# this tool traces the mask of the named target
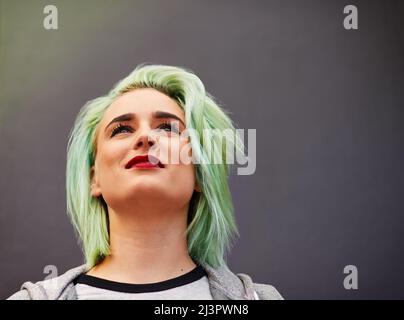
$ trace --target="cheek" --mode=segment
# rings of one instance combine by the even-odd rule
[[[166,155],[163,155],[162,160],[164,159],[168,164],[166,169],[169,169],[171,183],[177,187],[177,188],[181,188],[184,192],[192,194],[195,184],[195,168],[192,162],[192,150],[189,141],[185,140],[180,140],[176,139],[176,140],[167,141],[167,145],[162,147],[166,147],[168,151]]]
[[[185,194],[189,197],[192,195],[195,185],[195,177],[194,168],[193,164],[180,164],[178,165],[170,165],[170,188],[175,188]]]
[[[106,143],[101,146],[98,150],[97,155],[97,160],[100,170],[101,175],[101,179],[107,177],[112,174],[116,174],[115,171],[121,169],[121,166],[125,166],[122,162],[125,157],[126,152],[127,148],[123,142],[121,143],[112,143],[108,144]]]
[[[101,147],[102,149],[102,153],[104,160],[103,162],[107,164],[114,163],[116,164],[118,160],[119,162],[126,155],[129,149],[131,144],[131,140],[129,139],[118,139],[114,141],[107,141],[103,143]]]

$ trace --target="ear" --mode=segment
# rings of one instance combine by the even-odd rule
[[[201,192],[201,189],[198,183],[197,182],[196,180],[195,183],[194,190],[198,192]]]
[[[98,197],[102,195],[100,186],[99,185],[96,167],[95,165],[91,167],[90,171],[91,195],[94,197]]]

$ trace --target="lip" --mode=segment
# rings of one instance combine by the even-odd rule
[[[125,166],[126,169],[130,169],[134,167],[137,168],[147,169],[158,168],[164,168],[164,166],[160,161],[159,159],[151,155],[138,155],[131,159]]]

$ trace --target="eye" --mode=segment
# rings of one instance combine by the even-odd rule
[[[118,125],[114,127],[112,131],[111,136],[112,137],[117,134],[125,131],[131,132],[133,131],[131,127],[127,125],[119,124]]]
[[[179,130],[177,126],[173,123],[170,123],[166,122],[159,125],[158,129],[162,129],[162,130],[170,132],[179,133]]]

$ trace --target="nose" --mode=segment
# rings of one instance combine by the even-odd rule
[[[152,130],[149,128],[145,128],[138,131],[138,133],[139,133],[135,140],[134,148],[135,150],[139,149],[144,148],[147,150],[155,145],[157,141],[156,137],[154,137]]]

